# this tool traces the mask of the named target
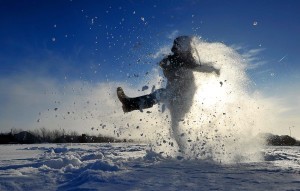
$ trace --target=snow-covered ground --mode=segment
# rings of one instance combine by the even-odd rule
[[[141,144],[40,144],[36,145],[0,145],[0,190],[119,190],[300,190],[300,147],[269,147],[263,150],[265,160],[260,162],[227,164],[218,163],[208,160],[193,160],[183,159],[179,157],[165,157],[152,151],[150,146]]]

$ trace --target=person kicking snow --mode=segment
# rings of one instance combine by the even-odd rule
[[[165,88],[160,88],[149,94],[136,97],[128,97],[120,86],[117,89],[117,94],[118,98],[122,104],[122,108],[125,113],[137,110],[143,111],[143,109],[150,108],[155,104],[161,102],[165,103],[170,111],[171,117],[171,125],[172,131],[171,133],[177,142],[180,150],[184,149],[179,139],[179,122],[191,108],[196,88],[195,79],[193,73],[195,71],[199,72],[220,74],[220,70],[206,63],[197,62],[192,55],[194,50],[191,45],[193,37],[187,36],[180,36],[175,39],[171,50],[173,54],[166,56],[159,64],[163,71],[164,76],[167,78],[167,83]]]

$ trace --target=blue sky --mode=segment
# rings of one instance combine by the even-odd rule
[[[299,90],[300,60],[299,56],[300,30],[300,2],[295,0],[267,0],[241,1],[237,0],[223,1],[219,0],[205,1],[132,1],[64,0],[0,0],[0,21],[1,25],[0,34],[0,79],[19,79],[15,76],[27,75],[43,78],[47,78],[62,82],[70,82],[80,80],[95,83],[106,81],[127,81],[134,84],[155,66],[161,57],[153,58],[153,56],[161,47],[170,46],[175,36],[180,35],[197,35],[208,41],[224,43],[229,46],[241,47],[239,50],[241,54],[251,54],[253,67],[247,71],[257,88],[269,96],[276,95],[287,104],[294,104],[291,100],[297,102]],[[2,96],[0,102],[5,102],[10,96],[9,91],[3,93],[6,89],[6,85],[1,82]],[[285,126],[293,126],[296,130],[298,122],[289,121]],[[130,78],[134,74],[140,76]],[[300,110],[295,110],[293,115]]]

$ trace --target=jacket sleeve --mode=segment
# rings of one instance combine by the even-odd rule
[[[198,65],[197,67],[193,68],[194,71],[206,73],[212,73],[214,72],[218,75],[220,75],[220,69],[218,69],[210,65],[206,64],[201,64],[203,65]]]

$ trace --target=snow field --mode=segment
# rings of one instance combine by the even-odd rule
[[[2,145],[0,148],[1,154],[0,159],[0,190],[155,190],[159,189],[168,190],[209,190],[213,189],[224,190],[300,190],[300,152],[298,147],[268,147],[262,151],[265,160],[258,162],[224,164],[215,162],[211,160],[197,160],[193,159],[189,160],[178,157],[166,157],[153,151],[150,146],[137,144],[42,144],[38,145]]]

